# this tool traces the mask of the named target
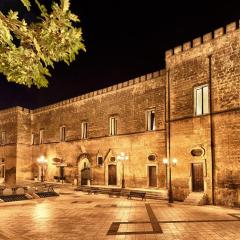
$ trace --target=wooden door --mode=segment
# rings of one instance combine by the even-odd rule
[[[203,164],[201,163],[193,163],[192,166],[192,191],[195,192],[200,192],[204,191],[203,173]]]
[[[148,168],[149,182],[149,186],[152,187],[157,187],[157,179],[156,166],[149,166]]]
[[[88,180],[90,180],[90,168],[89,167],[85,167],[85,168],[81,170],[81,185],[87,185],[88,184]]]
[[[117,181],[116,170],[116,165],[108,165],[108,185],[117,185]]]

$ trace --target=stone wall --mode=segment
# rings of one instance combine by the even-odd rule
[[[80,175],[78,166],[80,154],[85,153],[89,154],[92,174],[92,184],[107,185],[107,167],[110,162],[110,155],[116,157],[121,152],[126,152],[129,156],[129,160],[124,164],[126,185],[132,187],[148,187],[147,165],[155,165],[158,169],[158,187],[165,187],[165,169],[162,163],[165,153],[165,73],[161,71],[161,74],[142,77],[137,81],[123,85],[117,89],[114,88],[99,95],[92,96],[62,105],[53,105],[45,108],[34,110],[32,116],[32,132],[35,133],[35,145],[32,146],[33,150],[33,163],[41,155],[46,156],[50,164],[48,165],[47,178],[53,180],[54,176],[59,175],[59,169],[51,163],[53,158],[65,159],[69,166],[65,168],[65,173],[67,181],[71,182]],[[146,119],[146,111],[150,109],[154,109],[156,113],[156,130],[151,132],[147,132]],[[109,118],[114,115],[117,119],[117,136],[109,136]],[[85,140],[81,140],[81,122],[88,121],[88,138]],[[117,167],[117,185],[120,186],[122,175],[122,166],[120,162],[116,161]],[[60,141],[60,126],[66,126],[66,138],[64,142]],[[104,159],[104,166],[100,167],[96,165],[96,160],[99,153]],[[44,143],[39,145],[39,133],[40,129],[44,129]],[[147,159],[150,154],[155,154],[158,159],[152,162]]]
[[[4,160],[5,168],[5,179],[8,183],[9,184],[15,184],[16,180],[16,153],[17,131],[17,114],[18,108],[12,108],[10,109],[1,111],[0,118],[0,139],[1,137],[2,132],[5,132],[5,144],[4,142],[3,144],[1,140],[0,149],[0,158]]]
[[[88,139],[109,136],[109,118],[112,116],[116,116],[118,120],[117,134],[119,135],[142,132],[146,132],[146,119],[145,114],[148,109],[154,108],[156,112],[157,130],[164,129],[164,109],[165,105],[164,101],[165,91],[164,83],[165,79],[165,73],[162,76],[146,81],[122,88],[117,90],[113,90],[102,94],[60,106],[51,106],[47,109],[38,109],[33,113],[32,130],[36,135],[36,144],[39,144],[39,130],[44,129],[44,143],[60,142],[59,141],[60,126],[66,126],[66,141],[77,140],[81,138],[81,123],[87,120],[89,129],[88,134]]]
[[[166,65],[169,72],[170,94],[171,132],[171,154],[175,157],[179,158],[179,165],[175,175],[175,184],[182,182],[181,186],[176,188],[183,194],[176,193],[180,199],[184,199],[187,194],[187,183],[191,178],[188,167],[191,156],[189,152],[194,145],[202,145],[206,151],[206,161],[208,168],[208,172],[206,184],[204,189],[211,201],[212,199],[211,172],[213,160],[214,162],[214,196],[216,204],[233,205],[239,205],[239,193],[240,185],[239,164],[240,154],[239,150],[240,142],[239,133],[240,129],[239,122],[240,115],[239,111],[240,105],[240,63],[239,59],[240,53],[240,33],[236,23],[232,23],[224,28],[220,28],[214,31],[192,41],[184,44],[166,52]],[[199,117],[194,116],[194,87],[198,86],[204,84],[211,86],[210,106],[212,110],[212,121],[210,115]],[[212,128],[212,135],[209,133]],[[211,149],[211,140],[213,144]]]
[[[214,118],[215,138],[215,145],[216,167],[216,193],[215,191],[216,204],[219,204],[233,206],[240,206],[240,152],[239,154],[240,146],[240,110],[237,111],[229,112],[221,114],[217,114]]]
[[[177,158],[178,162],[176,167],[173,168],[172,174],[174,189],[174,195],[177,200],[184,200],[188,194],[192,191],[192,164],[197,163],[203,163],[203,172],[204,190],[208,195],[211,199],[212,182],[211,184],[212,175],[211,156],[210,133],[210,121],[209,116],[203,116],[201,117],[189,118],[182,120],[178,120],[171,123],[171,147],[170,154],[172,158]],[[204,149],[204,154],[201,156],[192,156],[191,151],[194,149],[200,149],[198,148]]]
[[[59,158],[64,159],[68,165],[65,169],[66,178],[68,182],[73,182],[74,178],[78,178],[80,176],[78,162],[77,160],[83,149],[88,153],[91,167],[92,174],[91,183],[98,185],[108,185],[107,176],[108,172],[107,168],[108,164],[117,164],[117,186],[121,187],[122,173],[122,164],[116,157],[121,152],[125,152],[130,158],[124,162],[126,186],[131,187],[148,187],[147,166],[150,165],[156,165],[158,169],[158,187],[165,187],[165,168],[161,162],[165,155],[165,147],[164,132],[160,131],[158,132],[152,132],[141,134],[134,134],[85,140],[48,144],[44,144],[36,146],[33,152],[33,159],[37,159],[41,154],[45,155],[48,161],[47,179],[52,181],[54,176],[59,174],[59,170],[53,163],[52,159],[56,157]],[[97,165],[97,155],[100,154],[104,159],[104,165],[101,167]],[[157,155],[156,161],[149,161],[148,156],[153,153]],[[115,157],[116,161],[111,162],[111,157]]]
[[[17,129],[18,134],[17,137],[17,151],[16,153],[17,157],[17,161],[16,165],[17,173],[16,178],[18,182],[25,179],[32,179],[33,177],[33,173],[32,175],[33,169],[32,153],[31,138],[31,115],[32,115],[30,111],[26,109],[21,110],[23,111],[18,111],[18,113],[17,118],[18,116]]]

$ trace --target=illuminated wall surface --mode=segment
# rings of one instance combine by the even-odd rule
[[[221,28],[166,52],[166,69],[143,76],[103,89],[48,106],[32,110],[25,109],[18,107],[0,111],[0,122],[1,140],[0,155],[1,163],[0,180],[10,184],[27,179],[39,178],[41,171],[37,160],[40,156],[44,156],[48,163],[43,168],[44,180],[53,181],[61,180],[72,183],[99,185],[114,185],[121,187],[123,177],[126,187],[147,188],[166,188],[166,167],[163,162],[164,158],[177,158],[177,165],[172,168],[172,178],[174,195],[176,199],[182,200],[192,191],[201,191],[205,193],[210,202],[214,199],[217,204],[236,206],[240,204],[240,70],[240,33],[236,23],[232,23],[225,28]],[[123,151],[129,158],[123,162],[118,156]]]

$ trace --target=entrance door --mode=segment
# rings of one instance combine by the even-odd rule
[[[86,167],[81,170],[81,185],[87,185],[88,184],[88,180],[90,180],[90,168],[85,166]]]
[[[108,185],[117,185],[117,181],[116,170],[116,165],[108,165]]]
[[[201,163],[193,163],[192,166],[192,191],[195,192],[200,192],[204,191],[203,176],[203,164]]]
[[[157,177],[156,170],[156,166],[149,166],[148,168],[149,184],[150,187],[157,187]]]

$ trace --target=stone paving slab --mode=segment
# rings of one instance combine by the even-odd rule
[[[90,195],[80,192],[70,192],[70,193],[46,199],[31,200],[8,204],[4,203],[0,203],[0,240],[16,239],[17,240],[73,240],[78,239],[82,240],[123,239],[149,240],[153,239],[178,240],[240,240],[240,210],[209,206],[187,206],[179,203],[169,204],[165,201],[149,200],[145,201],[137,200],[128,200],[124,197],[118,198],[110,198],[105,195]]]

